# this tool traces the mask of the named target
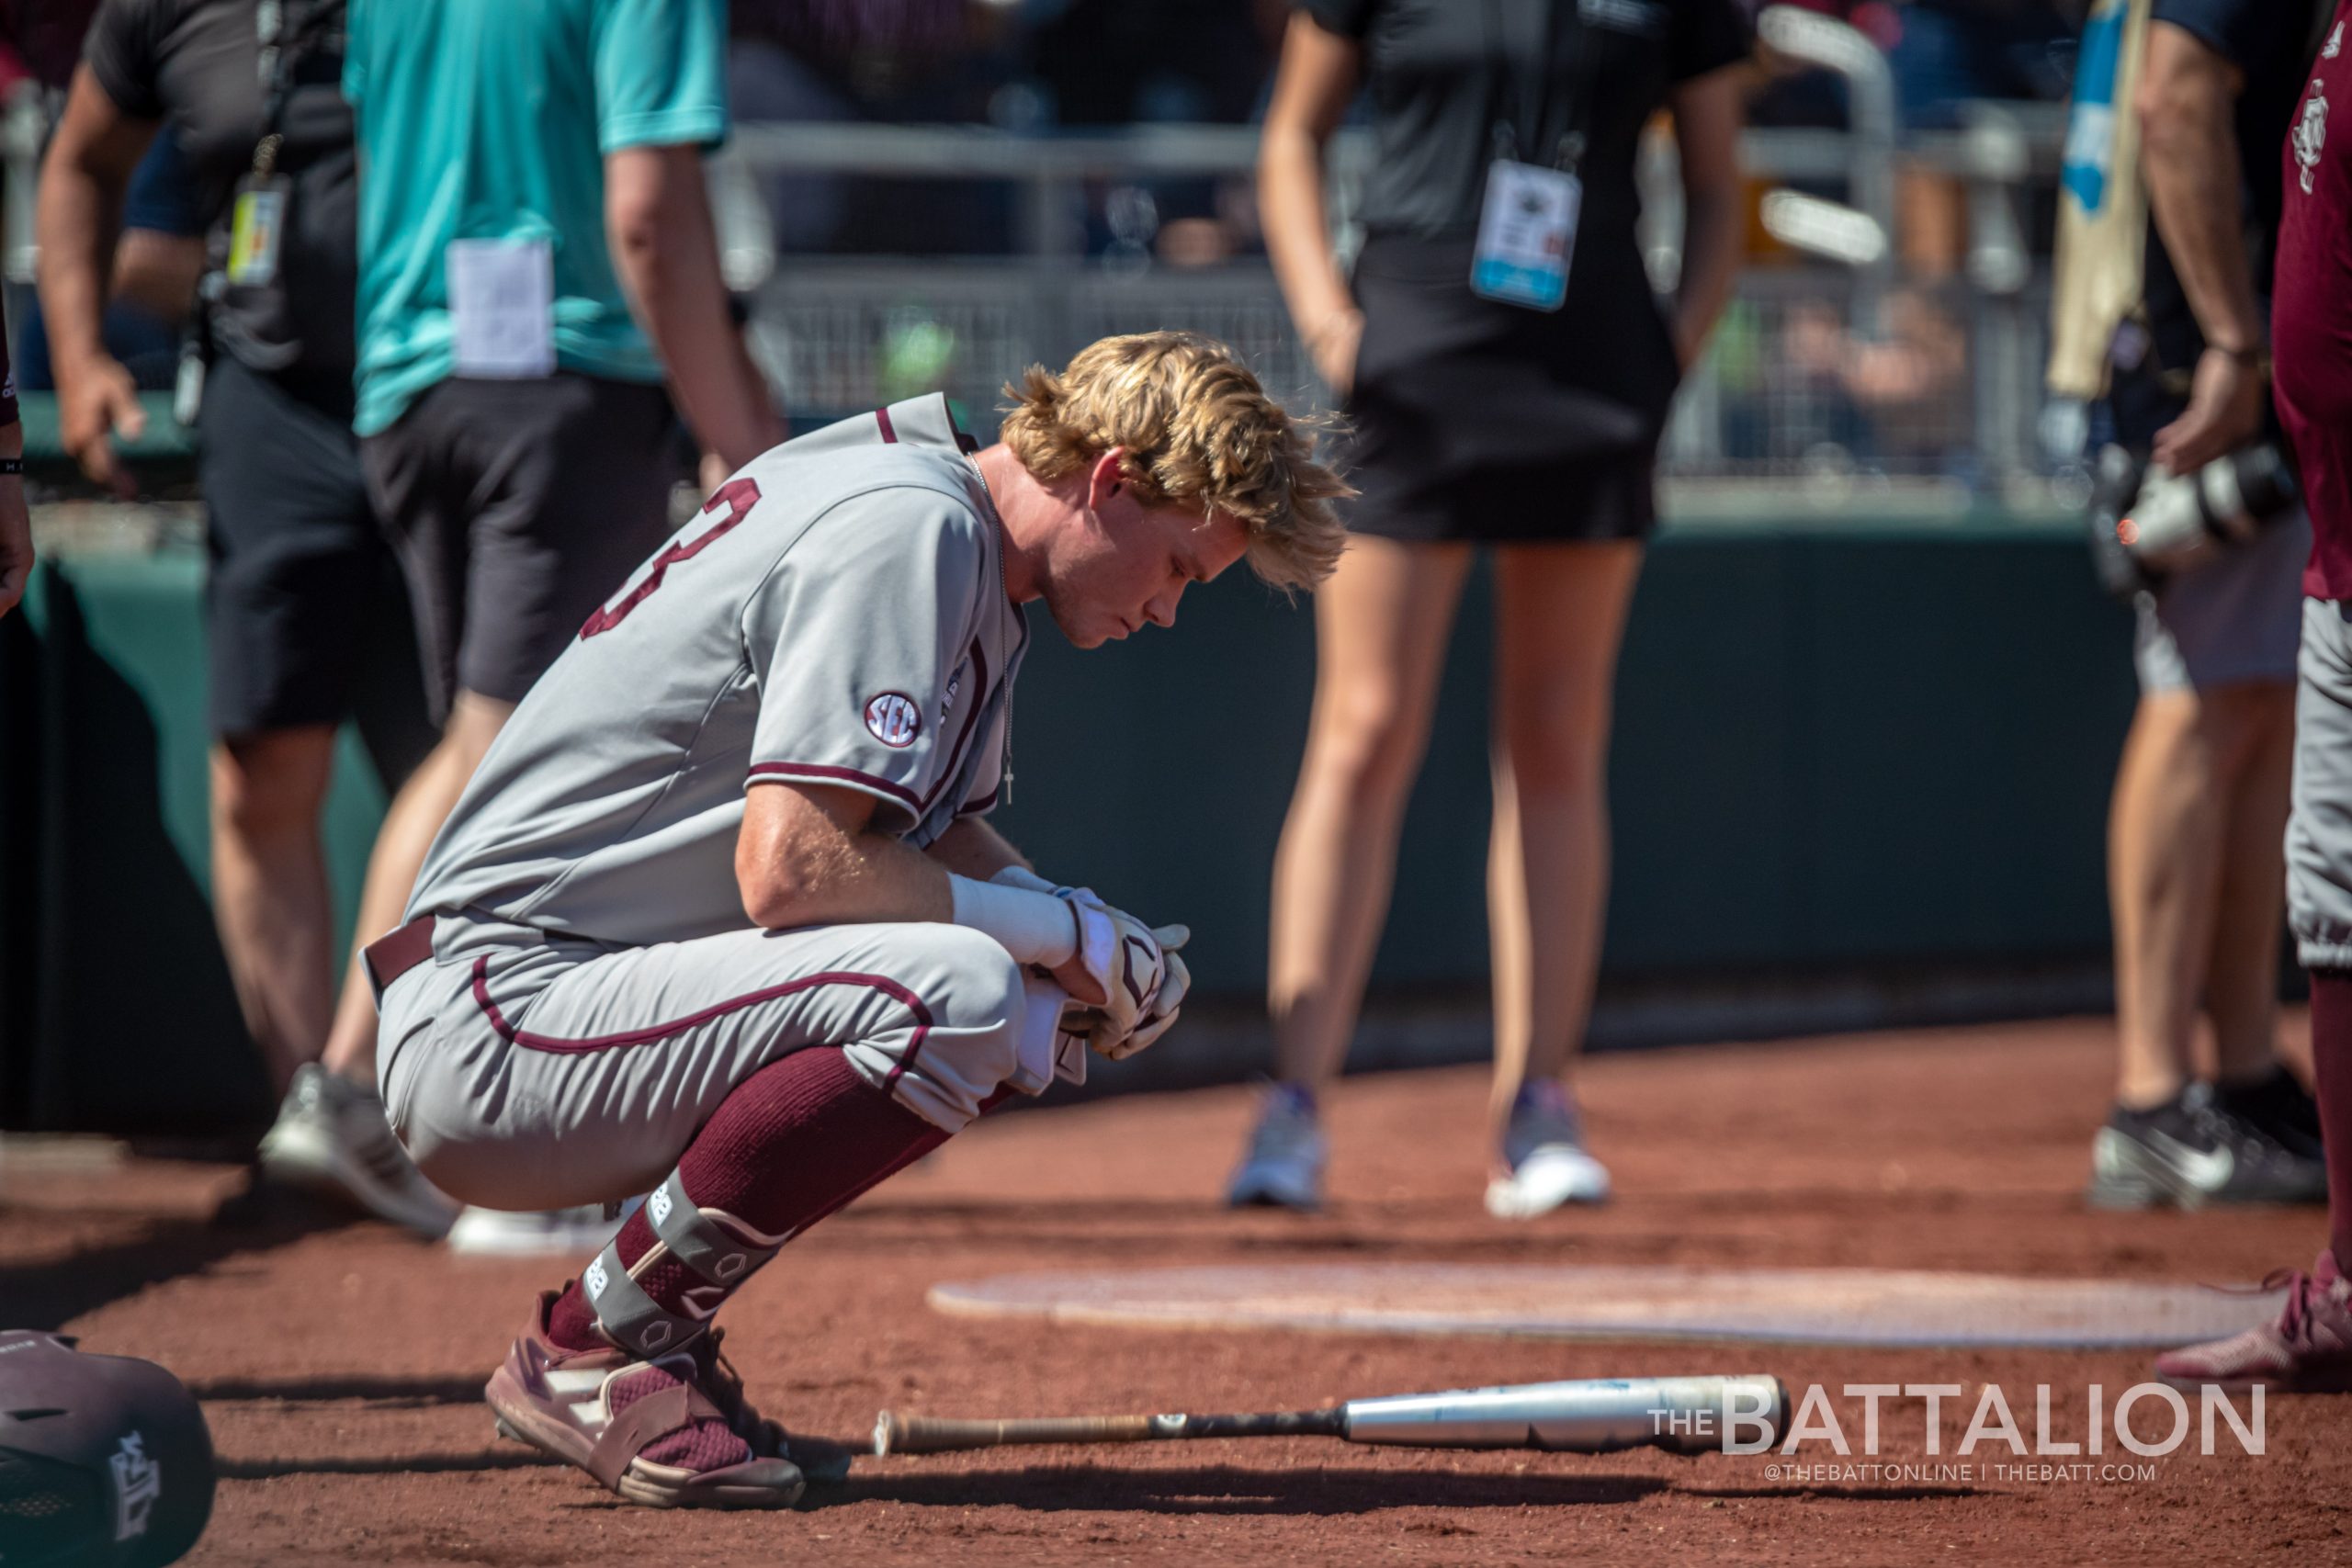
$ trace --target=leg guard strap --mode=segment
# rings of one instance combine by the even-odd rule
[[[730,1290],[775,1255],[790,1234],[771,1239],[722,1211],[703,1211],[687,1196],[681,1174],[675,1171],[649,1196],[645,1211],[667,1251],[702,1279]]]
[[[703,1330],[702,1322],[665,1311],[636,1283],[619,1257],[616,1243],[609,1243],[582,1274],[582,1283],[595,1312],[599,1326],[616,1344],[648,1359],[676,1349]]]

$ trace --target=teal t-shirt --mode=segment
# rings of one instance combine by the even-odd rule
[[[632,318],[605,243],[604,155],[633,146],[718,143],[726,134],[726,0],[350,0],[344,88],[355,109],[359,162],[356,429],[362,436],[388,428],[423,391],[452,374],[456,355],[444,257],[452,240],[547,240],[552,251],[554,354],[558,367],[608,378],[651,384],[663,378],[657,354]]]

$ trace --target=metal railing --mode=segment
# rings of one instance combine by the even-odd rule
[[[1980,105],[1961,131],[1897,140],[1883,59],[1851,28],[1778,6],[1765,12],[1763,37],[1784,54],[1838,69],[1849,84],[1851,130],[1749,130],[1741,144],[1747,172],[1775,188],[1765,215],[1784,243],[1820,253],[1747,268],[1709,354],[1689,378],[1664,444],[1665,473],[1680,487],[1786,481],[1816,497],[1905,485],[1959,505],[1987,494],[2013,503],[2045,490],[2049,469],[2037,439],[2048,292],[2047,261],[2029,251],[2024,215],[2030,192],[2055,180],[2064,116],[2060,108]],[[1231,341],[1276,394],[1304,410],[1323,397],[1261,255],[1245,252],[1209,265],[1170,265],[1130,234],[1104,251],[1104,210],[1164,181],[1249,182],[1259,136],[1247,126],[1140,126],[1108,134],[1035,137],[975,127],[743,123],[710,169],[728,280],[751,299],[754,349],[790,408],[817,416],[852,412],[928,388],[945,388],[987,425],[1004,381],[1109,333],[1183,325]],[[783,177],[989,183],[998,187],[1006,243],[989,254],[950,242],[937,256],[783,253],[765,187]],[[1970,244],[1961,275],[1931,283],[1907,281],[1900,267],[1894,184],[1900,161],[1940,174],[1964,188]],[[39,104],[27,96],[0,115],[0,149],[9,166],[0,262],[12,280],[30,277],[32,185],[40,134]],[[1682,212],[1671,137],[1652,134],[1637,164],[1645,205],[1641,239],[1655,284],[1666,290],[1679,271]],[[1356,197],[1374,153],[1367,132],[1352,129],[1333,139],[1329,213],[1344,255],[1353,254]]]
[[[780,255],[754,291],[753,327],[758,353],[793,407],[841,412],[940,385],[984,417],[1004,382],[1033,362],[1055,363],[1104,333],[1176,326],[1204,330],[1235,344],[1276,395],[1308,409],[1323,396],[1261,255],[1202,266],[1164,265],[1146,254],[1089,254],[1087,221],[1120,186],[1148,188],[1157,177],[1250,178],[1257,141],[1250,128],[1170,127],[1044,141],[967,128],[745,126],[732,151],[749,187],[772,175],[994,180],[1012,188],[1015,254],[929,256]],[[2058,120],[1988,114],[1984,127],[1917,141],[1904,154],[1964,186],[1973,243],[1963,275],[1930,285],[1906,283],[1894,259],[1852,267],[1809,258],[1747,270],[1711,351],[1688,381],[1664,446],[1666,473],[1680,482],[1793,480],[1815,497],[1907,483],[1961,505],[1980,495],[2030,501],[2043,479],[2036,440],[2047,301],[2046,267],[2027,251],[2019,215],[2029,182],[2055,176]],[[1748,172],[1768,182],[1839,183],[1852,175],[1854,137],[1837,131],[1754,130],[1742,144]],[[1670,137],[1645,144],[1644,242],[1655,281],[1667,288],[1679,269],[1680,204]],[[1332,146],[1332,220],[1346,251],[1369,138],[1348,131]],[[1873,221],[1893,222],[1892,187],[1870,198]]]

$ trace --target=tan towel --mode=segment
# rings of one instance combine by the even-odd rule
[[[2147,204],[2138,168],[2139,127],[2132,105],[2141,68],[2152,0],[2098,0],[2086,19],[2060,187],[2055,250],[2051,346],[2045,381],[2052,394],[2088,400],[2107,390],[2110,346],[2116,329],[2142,302]]]

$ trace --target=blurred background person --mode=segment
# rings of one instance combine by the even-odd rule
[[[107,354],[128,371],[139,390],[164,391],[175,387],[187,326],[198,305],[198,289],[206,266],[209,215],[197,210],[193,197],[196,183],[169,125],[164,125],[138,163],[123,197],[112,272],[106,289],[99,338]],[[20,390],[54,391],[57,386],[38,294],[19,315],[17,367]],[[117,483],[129,484],[128,476],[117,475]]]
[[[2271,317],[2278,412],[2292,442],[2314,543],[2304,573],[2293,768],[2293,802],[2287,843],[2288,900],[2300,961],[2310,973],[2312,1059],[2327,1167],[2329,1235],[2309,1273],[2288,1271],[2265,1281],[2288,1292],[2278,1319],[2232,1338],[2167,1353],[2156,1361],[2158,1375],[2183,1385],[2260,1383],[2277,1392],[2352,1392],[2352,149],[2327,136],[2331,106],[2352,102],[2352,52],[2345,46],[2352,0],[2335,4],[2282,152],[2283,197]]]
[[[2135,660],[2141,692],[2111,795],[2109,868],[2120,1053],[2115,1104],[2094,1141],[2090,1201],[2104,1206],[2316,1201],[2324,1192],[2316,1112],[2307,1091],[2278,1060],[2277,1004],[2301,562],[2309,548],[2309,526],[2298,509],[2244,543],[2138,594]],[[2281,191],[2278,157],[2312,42],[2312,7],[2269,0],[2154,0],[2138,81],[2113,88],[2115,112],[2135,114],[2148,213],[2140,309],[2113,333],[2108,400],[2116,441],[2172,474],[2186,475],[2272,435],[2266,336]],[[2200,1012],[2212,1026],[2214,1076],[2201,1081],[2194,1052]],[[2120,6],[2093,17],[2092,28],[2121,27]]]
[[[1012,46],[1020,36],[1012,8],[978,0],[867,0],[849,5],[825,0],[734,0],[729,8],[729,93],[733,117],[746,123],[1000,123],[1015,130],[1034,130],[1035,108],[1001,91],[1013,66]],[[921,254],[1006,249],[1012,244],[1012,209],[1001,195],[964,180],[863,177],[805,171],[767,174],[760,178],[781,253],[821,253],[837,248]]]
[[[358,922],[363,944],[397,926],[426,851],[507,716],[596,608],[667,536],[680,411],[715,468],[732,471],[782,439],[785,433],[729,312],[701,158],[728,133],[724,0],[560,0],[527,6],[354,0],[345,88],[357,119],[360,160],[358,434],[368,483],[407,573],[429,698],[443,738],[392,802],[368,867]],[[513,1217],[469,1209],[450,1236],[467,1250],[574,1251],[609,1225],[596,1211]],[[355,953],[331,1049],[371,1050],[376,1007]]]
[[[1857,6],[1853,19],[1882,42],[1893,74],[1902,130],[1907,135],[1964,130],[1970,104],[1984,101],[2064,101],[2074,59],[2075,30],[2048,0],[1904,0],[1901,4]],[[1906,269],[1917,281],[1935,282],[1958,272],[1969,245],[1967,189],[1960,177],[1922,161],[1906,158],[1899,171],[1897,230]]]
[[[1581,6],[1573,0],[1496,0],[1436,7],[1367,0],[1310,0],[1290,18],[1259,164],[1262,228],[1295,327],[1349,415],[1353,542],[1317,604],[1317,682],[1305,760],[1274,865],[1270,992],[1278,1077],[1228,1193],[1233,1203],[1318,1204],[1326,1150],[1316,1100],[1343,1063],[1387,903],[1402,814],[1424,747],[1448,632],[1477,546],[1495,546],[1494,820],[1487,875],[1495,1014],[1493,1213],[1521,1216],[1607,1195],[1608,1173],[1588,1152],[1566,1074],[1584,1036],[1599,954],[1609,863],[1605,762],[1615,655],[1654,510],[1656,449],[1680,373],[1694,360],[1732,286],[1741,243],[1736,141],[1747,23],[1731,0]],[[1683,264],[1673,310],[1659,311],[1635,240],[1634,150],[1644,125],[1662,105],[1672,110],[1688,212]],[[1322,151],[1361,87],[1368,88],[1379,152],[1363,202],[1367,237],[1351,276],[1341,273],[1327,228]],[[1476,239],[1491,195],[1513,231]]]
[[[374,1213],[433,1235],[447,1230],[456,1209],[417,1174],[386,1127],[366,1040],[330,1036],[339,968],[321,824],[339,726],[351,716],[375,649],[404,616],[398,575],[370,506],[352,431],[356,169],[350,113],[340,93],[344,20],[341,0],[106,0],[95,17],[44,166],[39,198],[40,296],[59,394],[61,438],[93,482],[129,495],[110,439],[143,429],[137,378],[113,354],[104,330],[125,209],[167,127],[185,161],[185,200],[214,239],[199,479],[208,514],[207,626],[210,665],[210,860],[214,914],[244,1021],[286,1098],[260,1151],[266,1172],[346,1194]]]

